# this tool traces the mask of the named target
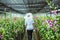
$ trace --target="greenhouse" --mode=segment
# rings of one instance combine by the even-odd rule
[[[60,0],[0,0],[0,40],[60,40]]]

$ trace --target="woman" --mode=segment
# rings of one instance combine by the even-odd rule
[[[24,16],[25,21],[26,31],[27,29],[28,40],[32,40],[32,33],[34,28],[33,25],[34,22],[32,13],[27,13],[25,17]]]

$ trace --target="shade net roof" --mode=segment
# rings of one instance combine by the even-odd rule
[[[0,0],[0,3],[3,4],[5,4],[3,5],[11,9],[12,9],[17,12],[22,13],[32,12],[35,13],[33,12],[38,12],[49,11],[49,8],[46,2],[46,0]],[[59,0],[57,1],[58,0],[53,0],[53,2],[57,4],[58,3],[59,5],[58,1],[59,3]],[[46,9],[47,9],[47,10],[46,11]]]

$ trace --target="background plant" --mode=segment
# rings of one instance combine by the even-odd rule
[[[39,29],[37,30],[39,33],[41,40],[59,40],[60,38],[60,16],[55,17],[57,18],[51,17],[45,16],[47,17],[36,17],[34,18],[35,24],[34,26]],[[23,18],[13,17],[15,18],[11,17],[13,18],[5,18],[7,19],[3,18],[0,18],[0,36],[2,36],[1,39],[4,40],[17,40],[15,39],[18,35],[19,34],[24,33],[24,19]],[[47,22],[47,19],[51,20],[53,25],[53,27],[51,29]],[[57,22],[58,26],[55,26],[54,24],[54,20],[59,20]]]
[[[16,18],[16,21],[13,17],[12,19],[8,18],[7,19],[1,18],[0,21],[0,33],[2,36],[2,40],[15,40],[15,36],[17,36],[18,32],[21,33],[25,32],[24,31],[24,20],[25,19],[21,18],[22,19]]]

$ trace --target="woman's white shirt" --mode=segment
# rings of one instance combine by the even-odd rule
[[[33,30],[34,29],[33,25],[34,21],[32,18],[26,18],[25,20],[26,30]]]

